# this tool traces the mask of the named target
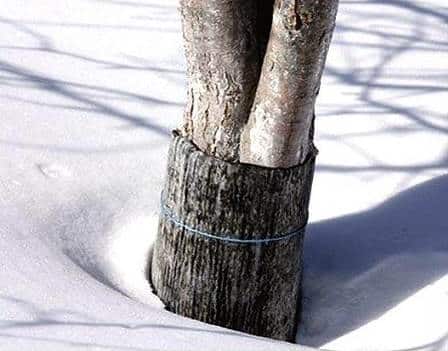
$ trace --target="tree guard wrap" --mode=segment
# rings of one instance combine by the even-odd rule
[[[205,154],[187,140],[174,131],[169,153],[167,177],[161,199],[161,212],[158,234],[154,249],[151,271],[151,278],[154,290],[169,311],[205,322],[257,335],[294,342],[299,312],[299,299],[302,270],[303,235],[308,216],[308,208],[316,153],[315,147],[304,163],[295,167],[274,169],[245,164],[227,162]]]

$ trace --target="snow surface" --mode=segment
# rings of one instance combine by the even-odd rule
[[[0,9],[0,350],[297,350],[305,347],[258,338],[194,321],[168,313],[149,289],[145,276],[147,257],[154,237],[170,129],[178,125],[185,99],[185,65],[182,50],[179,17],[174,0],[3,0]],[[304,307],[303,322],[297,338],[299,344],[333,350],[448,350],[448,43],[448,8],[445,0],[343,0],[341,5],[335,34],[318,103],[317,144],[320,149],[305,250]]]

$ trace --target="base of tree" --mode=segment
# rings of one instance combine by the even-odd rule
[[[284,169],[274,169],[244,164],[226,162],[205,154],[189,141],[174,131],[169,153],[167,176],[162,198],[162,204],[158,235],[154,249],[151,273],[151,280],[156,293],[165,304],[169,311],[205,322],[257,335],[294,342],[300,306],[300,284],[302,272],[302,251],[304,230],[308,216],[308,207],[314,169],[315,148],[304,164]]]

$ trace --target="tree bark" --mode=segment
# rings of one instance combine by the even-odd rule
[[[167,176],[163,194],[159,230],[153,253],[151,278],[154,289],[169,310],[188,317],[254,334],[293,342],[300,308],[300,284],[303,235],[308,216],[308,207],[314,168],[314,160],[317,152],[312,143],[313,131],[314,105],[335,20],[338,0],[180,0],[188,68],[188,99],[181,131],[174,134],[169,154]]]
[[[276,0],[274,6],[272,29],[255,98],[248,122],[244,129],[241,144],[241,162],[256,164],[269,167],[289,167],[300,163],[307,157],[312,144],[312,140],[315,99],[319,91],[320,82],[334,26],[337,9],[337,0],[316,1],[312,0]]]
[[[152,265],[152,282],[156,293],[170,311],[206,322],[254,334],[283,340],[294,341],[296,333],[300,287],[303,233],[308,217],[308,206],[314,167],[314,151],[303,164],[287,169],[276,169],[226,162],[205,154],[185,138],[175,135],[170,150],[168,162],[168,175],[162,198],[162,211],[159,227],[159,233],[154,249]]]
[[[239,148],[241,131],[247,120],[254,96],[270,26],[266,20],[268,10],[265,3],[263,6],[257,4],[257,0],[181,0],[181,9],[185,49],[187,61],[188,89],[187,103],[182,130],[182,134],[191,140],[204,152],[222,159],[235,162],[239,160]]]

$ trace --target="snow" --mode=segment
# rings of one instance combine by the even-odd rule
[[[147,259],[154,238],[170,130],[179,123],[185,98],[185,64],[182,51],[179,17],[174,0],[114,0],[40,1],[4,0],[0,12],[0,282],[0,350],[211,350],[298,350],[306,347],[257,338],[166,313],[146,283]],[[337,25],[319,98],[316,143],[320,150],[313,189],[310,220],[305,247],[304,308],[303,323],[296,340],[299,344],[331,350],[442,350],[448,348],[448,222],[445,211],[448,206],[448,117],[447,113],[448,9],[443,0],[342,0]]]

